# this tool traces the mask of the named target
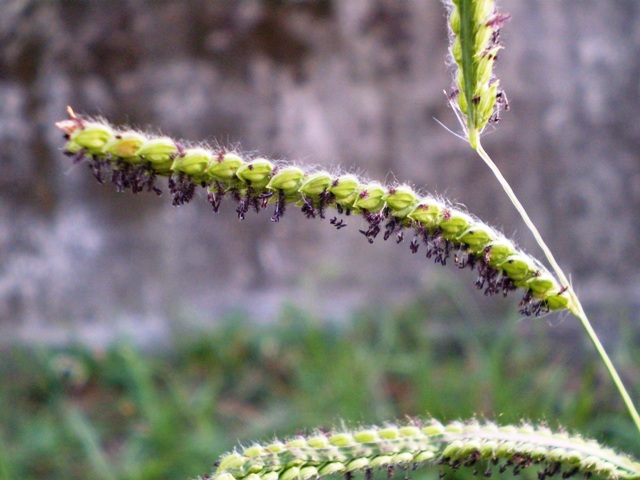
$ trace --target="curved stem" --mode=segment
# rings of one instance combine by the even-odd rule
[[[640,416],[616,369],[593,328],[571,284],[537,229],[513,191],[509,184],[491,158],[486,152],[478,140],[474,149],[493,172],[536,240],[559,279],[568,292],[571,298],[571,302],[568,308],[581,322],[584,329],[599,355],[622,398],[626,407],[638,430],[640,433]]]

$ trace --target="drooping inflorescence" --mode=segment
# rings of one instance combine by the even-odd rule
[[[495,472],[519,474],[523,469],[532,469],[538,472],[538,479],[557,478],[566,479],[578,474],[587,478],[593,474],[609,479],[627,479],[640,477],[640,464],[593,441],[528,424],[501,427],[492,423],[466,422],[454,422],[444,425],[435,420],[422,421],[415,419],[409,423],[331,432],[317,432],[308,436],[300,435],[284,441],[275,440],[264,444],[253,444],[222,456],[212,474],[199,478],[214,480],[298,480],[315,479],[329,475],[341,475],[350,480],[355,473],[363,472],[366,479],[370,479],[375,471],[384,470],[390,479],[397,470],[406,478],[408,472],[424,465],[435,465],[443,469],[471,468],[474,474],[489,477]]]
[[[250,210],[260,211],[273,204],[273,221],[278,222],[288,205],[295,205],[309,218],[325,218],[330,208],[336,211],[329,222],[339,229],[346,226],[345,217],[356,213],[364,218],[367,226],[361,231],[370,243],[381,233],[385,240],[392,237],[399,243],[405,239],[405,232],[411,232],[410,250],[416,254],[423,245],[427,256],[444,265],[452,256],[455,266],[475,269],[479,275],[476,285],[488,295],[508,292],[519,288],[525,291],[521,304],[523,314],[536,316],[550,311],[570,308],[571,298],[553,275],[538,261],[518,248],[498,231],[446,201],[429,195],[422,196],[406,185],[385,186],[377,182],[364,181],[352,174],[332,174],[324,170],[314,171],[262,158],[246,158],[237,152],[219,148],[191,147],[167,137],[149,135],[133,130],[116,128],[103,121],[85,119],[76,115],[69,109],[70,119],[57,122],[57,127],[63,131],[67,140],[64,152],[77,162],[86,161],[99,182],[111,181],[119,191],[129,189],[134,193],[145,191],[161,194],[157,178],[166,176],[174,206],[189,203],[198,188],[206,188],[208,201],[216,213],[224,196],[236,201],[238,218],[243,219]]]
[[[499,109],[502,104],[506,110],[509,106],[504,93],[499,87],[499,82],[493,75],[494,64],[501,46],[499,41],[500,29],[510,16],[496,11],[494,0],[450,0],[449,5],[450,52],[457,69],[455,73],[455,84],[450,98],[451,104],[457,113],[472,147],[477,148],[479,135],[489,122],[499,122]]]

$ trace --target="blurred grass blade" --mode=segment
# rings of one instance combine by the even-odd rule
[[[1,430],[0,433],[0,479],[8,479],[15,478],[12,473],[12,469],[10,465],[10,459],[8,451],[7,443],[4,441],[4,437]]]
[[[66,425],[69,429],[76,437],[81,445],[92,468],[95,479],[112,480],[117,480],[117,476],[110,467],[107,459],[100,445],[100,440],[96,431],[78,409],[67,405],[63,405],[62,410]]]

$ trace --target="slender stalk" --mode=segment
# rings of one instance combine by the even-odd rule
[[[582,306],[580,301],[567,277],[559,265],[523,206],[518,199],[507,181],[478,140],[474,149],[493,172],[513,204],[530,230],[562,284],[567,288],[571,301],[568,308],[581,322],[584,329],[599,355],[622,398],[626,407],[638,430],[640,433],[640,416],[634,404],[617,371],[594,330]]]

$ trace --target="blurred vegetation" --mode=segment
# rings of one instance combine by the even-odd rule
[[[337,323],[315,318],[288,307],[277,324],[261,325],[234,314],[211,330],[180,331],[171,347],[146,352],[125,341],[97,352],[85,348],[3,347],[0,357],[0,479],[186,479],[209,471],[219,455],[239,444],[319,428],[376,423],[412,416],[434,416],[444,421],[475,416],[507,423],[532,418],[578,431],[633,454],[640,453],[635,430],[589,346],[574,341],[566,348],[557,342],[569,319],[552,326],[543,320],[523,320],[516,317],[468,320],[433,311],[431,300],[424,299],[398,309],[360,312],[350,322]],[[637,386],[639,359],[632,348],[638,337],[621,334],[615,357],[624,376]],[[409,474],[413,478],[437,478],[437,468]]]

